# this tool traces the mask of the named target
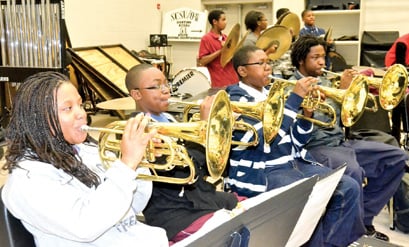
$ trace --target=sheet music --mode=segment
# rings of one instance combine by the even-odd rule
[[[290,247],[295,246],[300,246],[309,240],[320,218],[324,212],[328,203],[346,168],[345,165],[330,175],[322,179],[318,180],[314,187],[299,219],[286,245],[286,246]]]
[[[241,202],[240,203],[242,208],[246,210],[251,208],[269,199],[270,198],[275,196],[301,183],[307,179],[308,178],[306,178],[297,181],[285,186],[262,193],[254,197],[245,200]]]
[[[250,198],[240,202],[239,206],[231,211],[223,209],[216,211],[212,218],[209,219],[197,232],[185,239],[172,245],[172,247],[178,247],[187,246],[199,238],[205,235],[212,230],[218,226],[226,222],[234,217],[255,206],[299,184],[307,179],[302,179],[286,186],[281,187],[261,194],[257,196]]]

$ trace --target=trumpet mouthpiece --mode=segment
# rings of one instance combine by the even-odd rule
[[[83,125],[79,128],[83,131],[86,132],[90,130],[90,127],[86,125]]]

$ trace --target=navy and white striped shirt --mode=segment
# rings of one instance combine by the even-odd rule
[[[297,158],[306,159],[307,151],[302,147],[308,142],[313,126],[311,122],[301,119],[296,118],[298,110],[303,100],[303,98],[291,92],[285,104],[283,120],[278,134],[270,144],[264,144],[262,122],[253,118],[242,115],[239,118],[252,125],[256,128],[260,140],[258,146],[238,146],[231,149],[230,158],[229,176],[227,183],[233,191],[238,193],[239,195],[251,197],[266,191],[267,187],[267,183],[266,174],[271,167],[287,164]],[[254,96],[250,94],[251,90],[245,90],[246,86],[242,83],[230,86],[226,90],[229,94],[231,101],[252,102],[258,101]],[[252,133],[239,131],[233,131],[233,140],[247,141],[254,138]]]

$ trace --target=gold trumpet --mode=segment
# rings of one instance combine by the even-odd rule
[[[321,101],[320,94],[320,90],[317,90],[315,98],[311,93],[305,97],[302,103],[301,102],[301,107],[307,108],[311,108],[322,112],[328,114],[333,119],[329,122],[324,122],[298,114],[297,117],[311,122],[317,125],[325,127],[333,127],[336,122],[336,113],[333,107],[330,105]],[[285,92],[284,92],[287,87],[292,87],[296,85],[296,81],[286,80],[281,78],[277,78],[271,75],[270,74],[269,79],[274,79],[274,83],[272,85],[270,89],[270,93],[277,91],[282,95],[284,100],[287,97]]]
[[[342,104],[341,111],[341,120],[344,126],[349,127],[353,125],[362,115],[365,108],[368,97],[368,86],[366,80],[363,76],[357,76],[351,83],[350,87],[346,90],[322,86],[319,86],[319,91],[323,93],[328,98],[330,98],[339,103]],[[336,115],[335,111],[331,105],[327,104],[323,104],[316,99],[313,99],[312,97],[308,97],[303,101],[302,106],[304,106],[320,110],[320,111],[328,113],[332,119],[328,126],[334,126],[336,119]],[[290,81],[279,78],[277,78],[273,85],[278,82],[284,82],[284,88],[288,85],[295,85],[296,81]],[[321,124],[322,122],[317,123],[315,119],[305,118],[310,121],[311,121],[315,124],[325,126]],[[377,109],[375,104],[373,111]],[[312,100],[314,102],[307,102]],[[374,103],[377,102],[373,99]]]
[[[205,147],[206,153],[207,168],[210,175],[213,180],[218,180],[221,176],[226,167],[231,146],[233,118],[228,97],[226,92],[220,91],[216,95],[211,106],[208,121],[198,121],[186,123],[172,123],[152,122],[148,123],[147,132],[153,128],[157,129],[158,138],[163,140],[166,145],[161,145],[157,148],[158,143],[153,143],[148,145],[146,157],[151,157],[157,155],[169,155],[167,164],[163,166],[152,164],[149,160],[141,165],[149,168],[155,174],[151,176],[147,175],[139,177],[154,181],[181,184],[190,183],[194,182],[195,168],[184,147],[175,143],[172,137],[181,139],[197,143]],[[125,121],[117,121],[106,127],[108,128],[97,128],[85,127],[84,130],[94,130],[102,132],[99,137],[100,158],[109,166],[112,159],[107,158],[106,150],[112,151],[120,156],[120,141],[112,141],[107,137],[111,134],[122,134],[125,125]],[[190,167],[191,173],[189,177],[180,179],[163,176],[158,176],[155,170],[168,170],[175,166],[179,165],[186,166],[185,162]]]
[[[376,78],[366,77],[367,82],[369,86],[373,86],[379,90],[379,102],[382,108],[386,110],[390,110],[396,107],[404,97],[405,91],[408,85],[408,73],[406,69],[403,65],[399,64],[395,64],[390,66],[382,78]],[[332,74],[336,76],[342,76],[338,73],[322,69],[322,71],[328,74]]]
[[[140,167],[147,167],[152,173],[152,175],[143,174],[139,174],[137,178],[149,180],[157,182],[163,182],[175,184],[190,184],[195,182],[195,167],[184,146],[178,144],[170,137],[158,134],[154,137],[162,141],[157,143],[150,142],[145,151],[145,159],[141,162]],[[114,121],[104,128],[90,127],[85,125],[80,128],[84,131],[100,131],[99,140],[99,153],[103,166],[106,168],[110,167],[111,163],[117,159],[116,154],[119,158],[120,154],[120,141],[115,137],[122,134],[127,121]],[[183,178],[175,178],[158,175],[157,171],[167,171],[172,170],[176,166],[187,167],[189,168],[189,172],[187,176]],[[166,157],[166,163],[162,164],[154,163],[156,159],[155,155],[160,155]]]

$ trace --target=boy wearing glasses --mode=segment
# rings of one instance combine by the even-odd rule
[[[238,199],[234,194],[217,191],[214,185],[209,183],[204,180],[204,176],[208,175],[204,148],[198,144],[185,142],[185,146],[196,168],[196,174],[197,178],[196,182],[190,185],[183,185],[153,182],[153,189],[151,198],[143,213],[147,224],[156,226],[160,226],[166,230],[168,238],[171,243],[177,242],[199,230],[204,223],[211,224],[213,214],[220,209],[226,209],[231,210],[237,205]],[[155,120],[159,122],[176,122],[173,116],[165,112],[168,110],[170,94],[169,84],[161,71],[149,64],[139,64],[130,69],[126,77],[126,85],[130,94],[135,101],[137,110],[149,114]],[[169,177],[186,177],[190,173],[188,169],[179,168],[175,168],[168,172],[157,172],[161,175],[165,175]],[[212,97],[208,97],[202,103],[200,112],[202,119],[207,119],[209,109],[212,101]],[[215,214],[220,214],[220,211]]]
[[[251,197],[267,191],[287,185],[301,179],[317,175],[321,176],[329,173],[330,169],[314,162],[303,147],[309,139],[313,127],[311,122],[303,119],[296,118],[297,113],[304,98],[313,88],[316,79],[307,77],[299,80],[285,102],[284,116],[278,134],[270,144],[264,143],[262,122],[242,114],[240,118],[256,127],[260,141],[257,146],[249,147],[238,146],[232,148],[230,155],[229,177],[227,183],[231,190],[242,196]],[[311,246],[346,246],[356,240],[364,233],[362,221],[358,216],[360,211],[359,196],[360,185],[354,180],[347,176],[343,176],[336,189],[328,205],[325,213],[318,224],[311,238],[306,245]],[[231,101],[252,102],[258,102],[266,100],[268,91],[265,87],[270,83],[269,76],[272,70],[267,57],[264,51],[254,46],[245,46],[238,50],[233,56],[233,64],[240,79],[240,83],[227,87],[226,91],[229,93]],[[249,134],[233,133],[234,139],[244,141],[252,138]],[[314,113],[309,109],[303,109],[303,114],[309,118]]]

